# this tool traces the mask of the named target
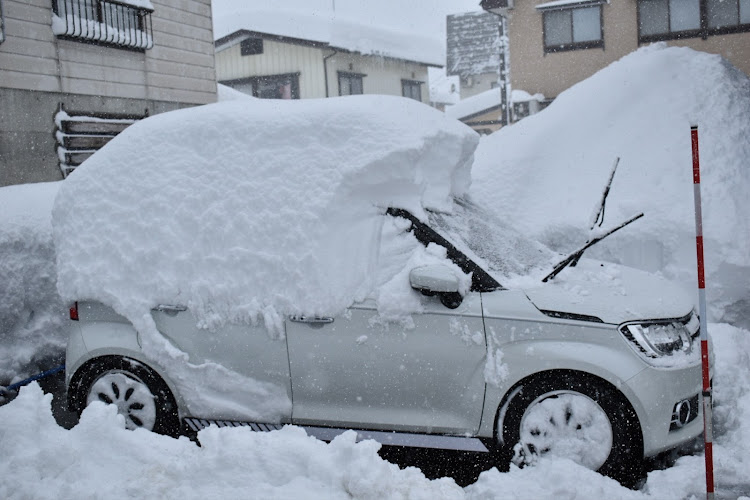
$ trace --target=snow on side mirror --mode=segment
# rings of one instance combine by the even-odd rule
[[[412,269],[410,273],[410,283],[412,288],[419,291],[424,294],[429,296],[438,294],[443,305],[452,309],[457,308],[461,303],[463,298],[459,290],[459,279],[449,267],[439,264],[423,266]]]

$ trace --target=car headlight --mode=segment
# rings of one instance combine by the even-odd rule
[[[621,326],[620,331],[641,356],[652,360],[671,356],[681,353],[692,353],[695,340],[699,333],[699,322],[697,314],[693,313],[687,317],[680,320],[639,322],[629,323]]]

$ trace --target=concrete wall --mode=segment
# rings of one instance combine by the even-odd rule
[[[604,48],[592,48],[544,54],[543,15],[534,7],[548,0],[516,0],[514,9],[510,10],[509,27],[511,72],[511,84],[514,89],[521,89],[533,94],[539,92],[551,98],[578,82],[589,77],[609,64],[638,48],[637,0],[617,0],[602,4]],[[750,75],[750,33],[710,36],[705,40],[698,38],[690,38],[678,41],[668,41],[669,45],[690,47],[698,50],[722,55],[745,73]]]
[[[54,117],[62,102],[67,112],[92,112],[143,115],[147,108],[150,115],[193,105],[189,103],[179,103],[160,101],[60,93],[0,88],[0,186],[24,183],[54,181],[63,179],[56,150],[57,144],[54,135],[55,128]]]

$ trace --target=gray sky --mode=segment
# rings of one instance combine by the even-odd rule
[[[225,13],[237,7],[256,7],[265,10],[295,10],[311,14],[322,13],[330,14],[334,9],[337,16],[358,20],[363,23],[390,28],[399,31],[409,31],[433,38],[445,40],[445,16],[450,14],[473,11],[480,11],[479,0],[275,0],[212,0],[214,13]]]

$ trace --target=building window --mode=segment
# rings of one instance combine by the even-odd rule
[[[401,81],[402,85],[402,95],[405,97],[414,99],[418,101],[422,101],[421,90],[421,86],[423,82],[412,80],[405,80],[405,79]]]
[[[663,40],[697,37],[705,38],[710,35],[714,35],[750,31],[750,0],[638,0],[639,42],[644,43]]]
[[[244,78],[235,80],[223,81],[218,82],[242,92],[258,98],[269,99],[300,99],[299,82],[299,73],[292,73],[290,74],[271,75],[265,76]]]
[[[544,47],[544,52],[551,52],[604,47],[601,6],[596,2],[587,2],[584,6],[560,8],[556,1],[549,4],[543,4],[536,7],[541,10],[543,15]]]
[[[241,56],[257,55],[263,53],[263,39],[259,38],[250,38],[241,41],[240,48]]]
[[[99,44],[139,50],[145,50],[153,47],[151,16],[153,8],[148,0],[52,0],[53,10],[52,29],[54,34],[62,38],[69,38]]]
[[[363,80],[364,74],[344,72],[338,72],[338,78],[339,94],[340,96],[349,95],[358,95],[363,94]]]

